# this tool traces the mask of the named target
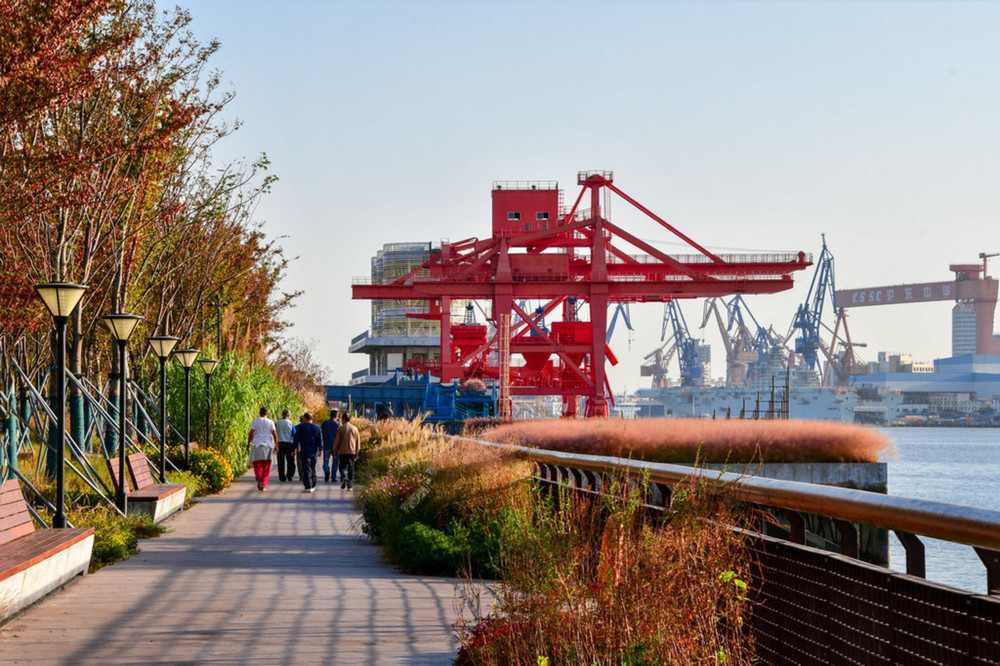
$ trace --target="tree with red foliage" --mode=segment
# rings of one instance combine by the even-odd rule
[[[91,373],[116,363],[99,319],[108,313],[129,311],[146,317],[136,337],[171,332],[192,343],[214,323],[209,300],[235,304],[227,314],[238,334],[229,336],[230,345],[262,356],[283,326],[279,315],[295,296],[276,289],[287,265],[280,246],[266,239],[252,213],[273,180],[265,175],[267,159],[217,168],[212,161],[212,147],[236,128],[218,119],[232,95],[220,91],[218,75],[207,70],[218,43],[201,44],[189,31],[190,16],[184,11],[159,15],[152,0],[0,0],[0,209],[0,361],[15,357],[30,373],[48,361],[44,350],[50,329],[30,287],[44,281],[72,281],[91,286],[70,324],[68,357],[71,373]],[[141,359],[146,350],[133,348],[132,353]]]

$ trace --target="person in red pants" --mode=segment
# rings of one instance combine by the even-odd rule
[[[265,491],[269,477],[272,457],[277,445],[277,432],[275,424],[268,417],[268,411],[267,407],[260,407],[260,416],[252,421],[248,437],[248,447],[259,491]]]

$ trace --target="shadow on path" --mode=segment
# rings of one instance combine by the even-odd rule
[[[315,494],[304,494],[300,484],[272,482],[266,492],[258,492],[252,477],[244,476],[223,494],[207,498],[166,522],[172,532],[141,543],[140,551],[129,560],[88,575],[34,607],[0,631],[0,660],[4,663],[112,664],[121,663],[288,664],[292,663],[451,664],[457,647],[451,625],[457,619],[458,589],[454,579],[402,575],[381,561],[375,547],[357,534],[351,494],[337,485],[320,483]]]

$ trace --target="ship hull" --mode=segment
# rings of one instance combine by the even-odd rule
[[[642,417],[711,418],[784,418],[784,390],[755,391],[747,389],[707,388],[669,388],[665,389],[640,389],[637,393],[637,416]],[[787,406],[788,418],[841,422],[845,423],[860,422],[879,424],[892,424],[902,399],[897,395],[887,394],[864,400],[851,388],[812,388],[791,388]]]

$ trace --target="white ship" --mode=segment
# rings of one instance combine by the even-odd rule
[[[785,391],[783,387],[772,389],[723,388],[719,387],[689,388],[676,387],[660,389],[640,389],[635,393],[638,417],[709,418],[784,418]],[[787,401],[788,418],[851,423],[855,422],[888,425],[894,423],[902,403],[902,395],[898,392],[879,389],[848,387],[844,388],[794,387],[790,389]]]

